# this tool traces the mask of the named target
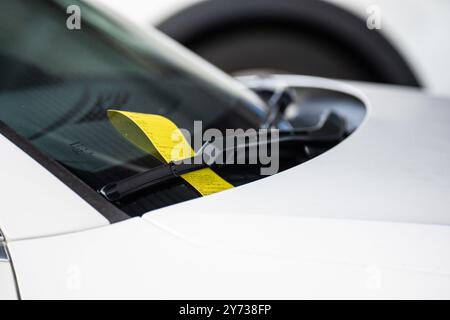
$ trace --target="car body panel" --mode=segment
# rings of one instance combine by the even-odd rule
[[[105,218],[78,195],[44,168],[27,154],[2,135],[0,135],[0,149],[3,156],[0,160],[1,169],[0,174],[0,191],[2,195],[2,208],[0,212],[0,226],[6,239],[13,240],[52,235],[77,231],[102,226],[110,224]]]
[[[9,262],[4,262],[0,261],[0,284],[1,282],[0,291],[0,300],[17,300],[18,298],[14,276]]]
[[[450,116],[450,101],[432,97],[411,89],[341,82],[307,77],[280,76],[276,78],[295,86],[320,87],[352,93],[366,103],[367,116],[360,128],[342,143],[315,159],[276,175],[234,189],[151,212],[143,217],[76,233],[9,242],[8,246],[14,264],[21,296],[26,299],[118,298],[195,299],[199,298],[248,299],[311,298],[423,298],[427,299],[450,298],[450,264],[449,169],[450,129],[447,124]]]
[[[15,300],[18,298],[17,293],[16,284],[7,249],[5,245],[4,237],[0,229],[0,285],[1,283],[0,290],[0,300]]]
[[[351,298],[450,298],[450,261],[447,252],[450,235],[448,227],[412,224],[360,222],[330,219],[311,219],[299,217],[270,217],[240,216],[215,218],[199,215],[191,217],[197,226],[187,225],[192,230],[207,229],[211,238],[197,242],[196,238],[138,218],[97,229],[55,237],[11,242],[10,247],[15,263],[21,296],[25,299],[95,299],[100,298],[207,299]],[[198,226],[199,217],[203,225]]]

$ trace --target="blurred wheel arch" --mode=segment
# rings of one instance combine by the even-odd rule
[[[398,50],[379,31],[367,29],[365,21],[346,10],[324,1],[312,0],[212,0],[199,2],[180,11],[160,23],[157,27],[162,31],[226,71],[233,73],[248,69],[264,69],[290,73],[299,73],[330,77],[421,87],[420,82],[414,72]]]

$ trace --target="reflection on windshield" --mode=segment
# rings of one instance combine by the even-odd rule
[[[0,15],[0,119],[10,127],[46,154],[61,163],[95,190],[108,183],[137,173],[159,165],[160,161],[135,147],[114,130],[106,116],[106,109],[112,109],[164,115],[181,127],[192,130],[194,121],[201,120],[205,128],[212,127],[220,129],[257,127],[260,123],[264,112],[255,96],[240,87],[212,67],[205,65],[156,33],[146,35],[133,33],[106,18],[90,7],[77,1],[69,1],[82,7],[83,28],[79,30],[67,30],[66,23],[65,1],[52,2],[41,0],[3,0]],[[139,195],[125,203],[118,203],[119,207],[131,215],[138,215],[153,209],[197,197],[195,191],[181,183],[160,186],[150,193]],[[244,175],[234,177],[242,182],[252,180]]]

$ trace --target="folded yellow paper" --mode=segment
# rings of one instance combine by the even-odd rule
[[[170,120],[162,116],[158,115],[138,113],[116,110],[107,110],[108,117],[115,128],[129,141],[139,148],[159,159],[167,163],[193,157],[195,152],[177,126]],[[209,168],[198,170],[180,176],[203,196],[215,193],[232,188],[234,187]]]

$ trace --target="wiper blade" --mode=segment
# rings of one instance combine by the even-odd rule
[[[114,182],[106,185],[99,190],[99,193],[103,195],[108,201],[117,201],[127,196],[142,190],[162,183],[174,179],[179,178],[181,175],[208,167],[208,165],[202,161],[201,162],[193,158],[191,163],[188,164],[171,162],[170,163],[161,165],[117,182]]]
[[[273,143],[298,142],[306,146],[327,146],[339,143],[345,137],[346,133],[345,129],[346,123],[344,119],[335,113],[331,112],[324,115],[316,126],[308,128],[279,131],[279,138],[275,141],[272,139],[250,142],[244,139],[244,143],[238,144],[231,147],[221,149],[211,141],[204,144],[194,157],[180,161],[164,164],[122,180],[105,185],[99,191],[108,201],[117,201],[127,196],[147,188],[152,187],[177,178],[184,174],[210,167],[216,165],[216,159],[218,159],[228,151],[259,147]],[[217,152],[212,156],[204,153],[205,149],[211,144]]]

